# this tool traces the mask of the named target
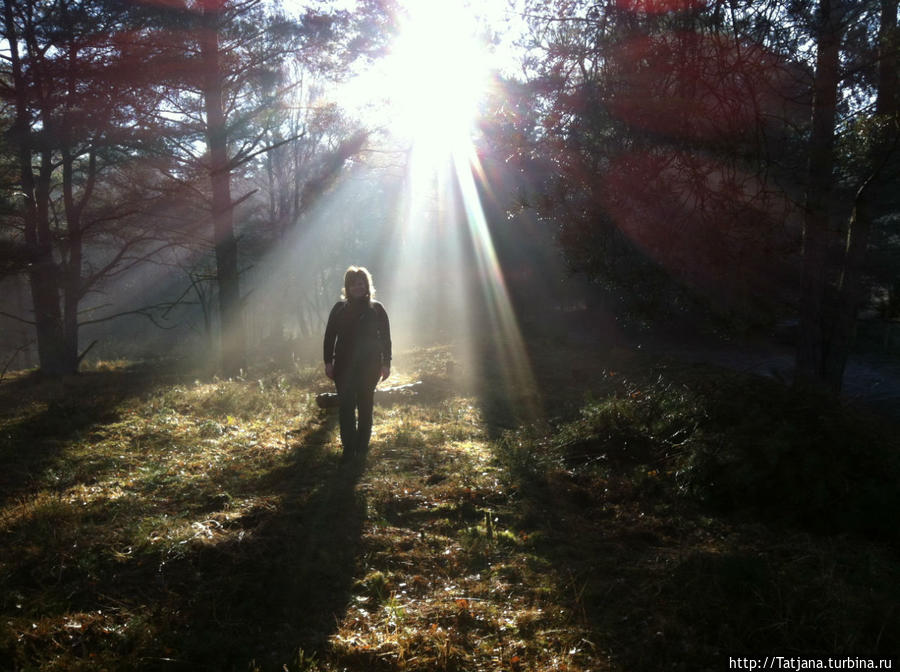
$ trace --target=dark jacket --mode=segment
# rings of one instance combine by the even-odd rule
[[[323,358],[326,364],[333,362],[337,371],[344,371],[361,367],[377,369],[390,364],[392,354],[389,321],[385,309],[378,301],[339,301],[331,310],[325,330]]]

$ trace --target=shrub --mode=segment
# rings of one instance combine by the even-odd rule
[[[898,535],[889,512],[900,509],[900,447],[886,423],[874,420],[827,397],[798,393],[775,380],[720,372],[693,372],[690,380],[678,381],[663,375],[644,385],[623,380],[615,394],[586,402],[578,418],[540,434],[534,430],[513,432],[497,444],[497,454],[514,478],[540,478],[553,468],[580,471],[618,468],[621,472],[668,474],[673,492],[721,510],[749,512],[820,531],[858,531],[877,537]]]
[[[897,534],[886,512],[896,511],[900,501],[898,486],[900,463],[897,443],[885,425],[845,407],[832,398],[803,394],[768,381],[749,381],[740,386],[730,385],[713,397],[707,396],[708,421],[689,439],[679,460],[678,484],[682,492],[725,509],[752,509],[824,531],[857,530],[878,536]]]

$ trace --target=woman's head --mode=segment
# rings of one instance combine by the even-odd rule
[[[346,271],[344,277],[344,286],[342,292],[342,298],[346,300],[355,299],[363,299],[370,300],[374,298],[375,290],[370,272],[364,267],[351,266]]]

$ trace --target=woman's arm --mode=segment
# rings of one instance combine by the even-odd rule
[[[379,344],[381,359],[381,380],[385,380],[389,377],[392,355],[392,348],[389,319],[387,313],[382,304],[376,303],[376,313],[378,317],[378,330]]]
[[[331,310],[326,326],[323,344],[323,357],[325,365],[325,373],[330,378],[334,379],[334,366],[335,346],[337,339],[337,316],[344,303],[338,302]]]

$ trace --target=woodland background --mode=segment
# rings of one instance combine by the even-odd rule
[[[374,97],[368,112],[346,106],[335,92],[389,55],[405,8],[380,0],[280,5],[254,1],[3,0],[0,55],[0,670],[556,671],[725,670],[737,659],[838,662],[849,670],[900,662],[898,371],[898,63],[897,0],[526,0],[510,5],[505,23],[483,23],[482,38],[511,58],[493,76],[463,161],[431,176],[433,188],[411,202],[415,151],[381,120],[392,101]],[[349,264],[368,265],[392,320],[395,344],[391,384],[417,384],[379,398],[370,453],[358,460],[343,459],[334,414],[316,406],[316,394],[333,391],[320,362],[322,325]]]

